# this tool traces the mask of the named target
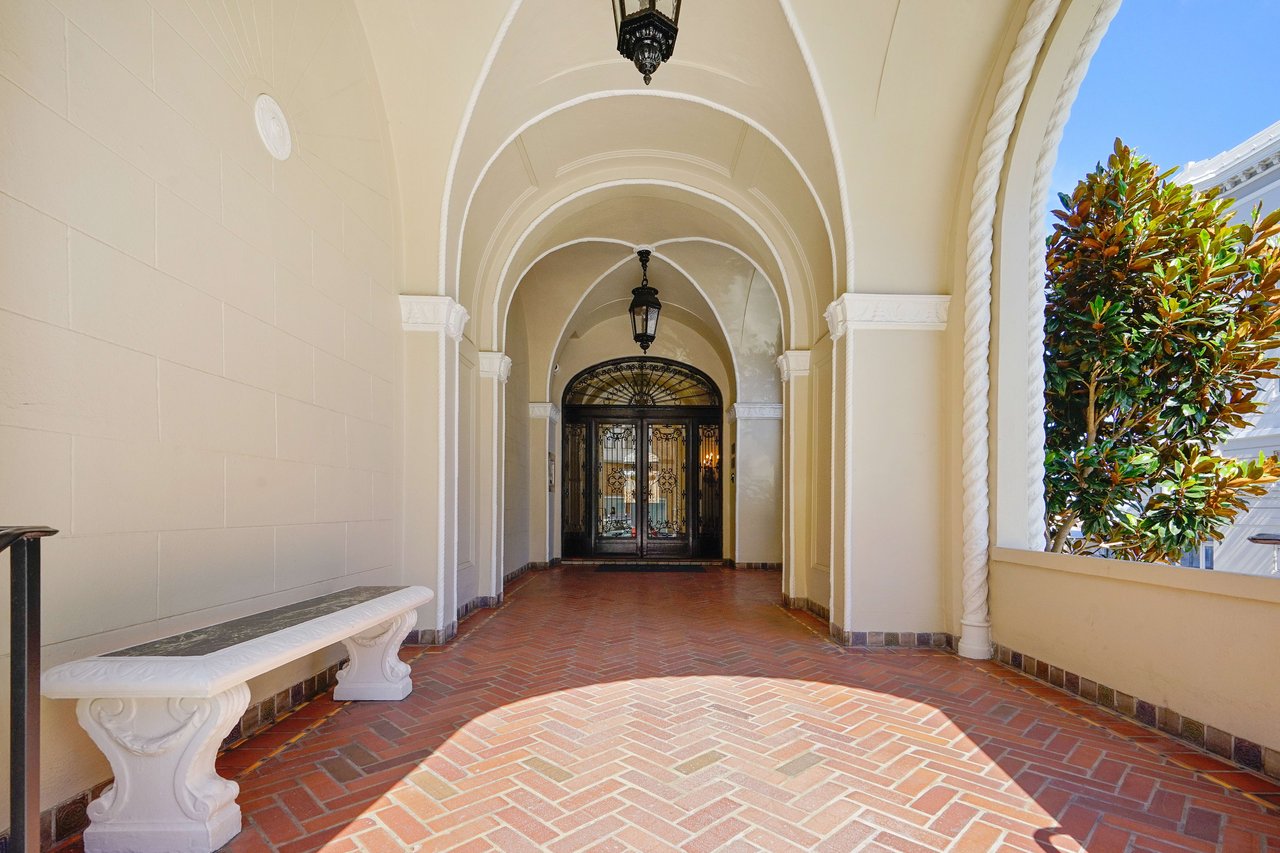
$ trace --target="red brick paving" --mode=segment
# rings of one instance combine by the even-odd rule
[[[225,773],[239,775],[245,829],[226,851],[371,851],[788,850],[1011,851],[1280,850],[1280,814],[1261,800],[1213,781],[1280,799],[1280,788],[1261,777],[1226,768],[1176,741],[992,663],[968,661],[938,650],[842,650],[825,639],[815,619],[777,607],[778,574],[724,570],[700,575],[599,574],[577,567],[534,573],[516,582],[502,608],[472,616],[456,643],[414,655],[415,692],[401,703],[336,703],[324,697],[303,710],[315,728],[267,760],[251,741],[219,759]]]

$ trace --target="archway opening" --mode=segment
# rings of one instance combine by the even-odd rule
[[[671,359],[644,356],[613,359],[580,371],[567,385],[562,400],[562,553],[567,557],[624,557],[640,559],[720,558],[723,544],[722,495],[722,396],[715,382],[705,372]]]

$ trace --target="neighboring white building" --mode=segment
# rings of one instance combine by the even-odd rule
[[[1247,220],[1255,206],[1261,204],[1264,213],[1280,207],[1280,125],[1278,121],[1233,148],[1205,160],[1189,162],[1177,177],[1200,191],[1219,186],[1225,195],[1235,200],[1236,219]],[[1208,568],[1248,574],[1270,574],[1273,569],[1273,548],[1249,542],[1249,537],[1261,533],[1280,533],[1280,490],[1274,489],[1258,500],[1250,511],[1231,526],[1222,542],[1203,546],[1200,554],[1183,561]],[[1221,448],[1222,454],[1238,458],[1255,457],[1280,451],[1280,382],[1269,380],[1261,393],[1262,410],[1250,426],[1235,431]]]

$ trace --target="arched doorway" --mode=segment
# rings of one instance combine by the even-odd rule
[[[563,505],[562,552],[566,557],[713,558],[721,556],[722,411],[720,390],[706,374],[680,362],[654,357],[630,357],[603,362],[580,372],[568,383],[563,398]]]

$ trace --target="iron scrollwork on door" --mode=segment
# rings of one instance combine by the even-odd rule
[[[563,543],[565,556],[630,556],[659,559],[684,556],[711,557],[720,555],[723,517],[719,456],[723,399],[713,379],[689,364],[655,357],[624,357],[592,366],[572,377],[564,393],[564,512]]]
[[[587,530],[587,516],[586,483],[588,474],[587,465],[587,424],[570,422],[564,425],[564,456],[565,474],[563,478],[563,517],[564,533],[574,535],[584,534]]]
[[[566,390],[564,400],[565,406],[625,406],[629,407],[720,406],[720,394],[704,375],[678,363],[656,358],[629,358],[602,363],[576,376]]]
[[[676,538],[687,534],[687,505],[688,495],[687,470],[687,427],[683,424],[649,424],[648,431],[649,492],[647,507],[648,533],[651,538]]]
[[[597,487],[596,510],[598,535],[611,539],[634,539],[636,535],[636,469],[637,429],[633,424],[601,423],[597,425],[597,440],[596,481]]]

